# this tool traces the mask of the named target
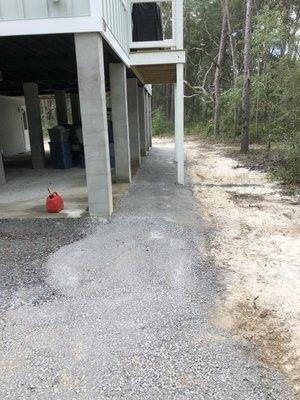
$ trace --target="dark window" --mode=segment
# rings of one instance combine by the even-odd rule
[[[139,4],[133,4],[132,14],[133,26],[133,41],[156,41],[163,40],[163,32],[162,23],[161,10],[158,4],[154,3],[143,3]]]

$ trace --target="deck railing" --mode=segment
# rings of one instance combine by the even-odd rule
[[[131,15],[132,5],[135,3],[142,3],[157,2],[157,0],[102,0],[103,19],[107,27],[126,53],[128,54],[130,49],[135,50],[141,49],[162,48],[166,48],[183,49],[183,0],[160,0],[160,3],[165,2],[171,3],[172,9],[171,22],[172,20],[172,31],[171,38],[158,41],[133,42],[132,37],[132,20]]]
[[[126,53],[129,54],[129,42],[130,34],[129,30],[130,18],[130,12],[128,2],[127,0],[103,0],[103,18],[106,25],[117,41],[121,46]]]
[[[172,31],[171,38],[158,41],[145,41],[133,42],[131,33],[130,34],[131,38],[130,43],[130,49],[139,49],[162,48],[172,48],[183,49],[183,0],[160,0],[159,3],[171,3],[172,9],[171,17],[172,25]],[[130,6],[130,10],[132,4],[143,3],[148,3],[159,2],[156,0],[129,0]],[[130,30],[132,33],[132,21]]]

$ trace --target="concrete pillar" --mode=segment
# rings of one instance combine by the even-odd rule
[[[128,104],[129,128],[130,140],[130,144],[131,162],[132,166],[137,167],[141,167],[140,139],[139,126],[139,113],[138,90],[138,80],[135,78],[131,78],[127,80]]]
[[[184,172],[184,79],[184,64],[176,64],[177,74],[177,81],[175,87],[175,159],[177,162],[177,182],[180,184],[184,184],[185,173]]]
[[[55,93],[56,110],[57,120],[57,124],[59,125],[63,125],[68,124],[67,104],[66,99],[66,95],[64,90],[56,90]]]
[[[77,93],[71,93],[70,97],[71,101],[72,120],[72,123],[75,125],[80,125],[81,123],[81,114],[80,107],[79,94]]]
[[[140,146],[141,156],[146,156],[147,152],[147,140],[146,122],[146,118],[145,97],[145,91],[144,87],[139,87],[139,116],[140,136]]]
[[[23,83],[23,88],[25,100],[26,111],[27,115],[30,144],[31,149],[32,165],[34,169],[39,169],[44,168],[45,164],[44,142],[43,140],[42,123],[41,119],[40,102],[38,90],[38,85],[35,83]]]
[[[4,185],[6,184],[5,171],[4,172],[3,158],[1,148],[0,150],[0,186]]]
[[[90,215],[108,218],[111,214],[113,210],[112,185],[110,163],[108,133],[106,99],[104,63],[103,44],[102,36],[98,33],[79,33],[75,35],[75,43],[81,112],[86,165],[86,173]]]
[[[149,113],[148,117],[149,119],[149,146],[151,149],[152,145],[152,97],[149,93],[148,95],[149,109],[148,111]]]
[[[145,121],[146,139],[146,146],[147,152],[150,148],[150,143],[149,138],[150,128],[148,115],[149,111],[148,112],[149,107],[148,98],[148,93],[145,89],[144,97],[145,111]]]
[[[130,150],[129,127],[128,112],[127,91],[126,68],[124,64],[110,64],[109,68],[110,72],[110,85],[111,97],[112,119],[114,136],[115,166],[116,180],[119,182],[131,182],[131,165]]]

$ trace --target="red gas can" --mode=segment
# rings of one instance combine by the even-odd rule
[[[62,198],[57,192],[53,192],[53,194],[48,188],[49,193],[50,193],[46,200],[46,212],[49,213],[58,213],[64,209],[63,199]]]

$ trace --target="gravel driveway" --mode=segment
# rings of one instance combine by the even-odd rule
[[[257,363],[251,343],[236,341],[228,334],[214,328],[214,303],[222,296],[224,276],[219,270],[212,268],[200,250],[205,246],[207,232],[189,188],[175,185],[175,170],[172,160],[172,147],[166,143],[154,148],[110,221],[104,225],[90,219],[58,221],[24,221],[9,220],[0,222],[1,289],[0,400],[7,400],[69,400],[78,399],[93,400],[112,399],[141,400],[145,399],[162,400],[196,399],[241,400],[246,399],[291,400],[293,395],[281,375]]]

